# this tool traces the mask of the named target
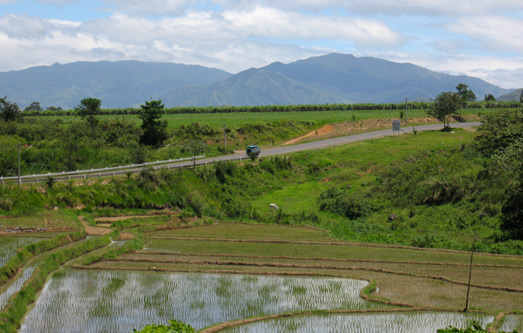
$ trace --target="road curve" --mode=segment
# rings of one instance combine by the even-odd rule
[[[293,153],[298,151],[320,149],[366,140],[392,136],[393,132],[390,128],[389,130],[384,130],[364,133],[311,142],[275,148],[263,149],[259,156],[262,157]],[[236,160],[249,158],[244,154],[237,154],[235,155],[230,155],[204,159],[196,161],[196,165],[201,165],[213,163],[217,161]],[[434,125],[426,125],[402,128],[401,133],[411,133],[415,127],[417,132],[440,130],[444,127],[442,124],[436,124]],[[452,128],[462,128],[479,126],[481,122],[466,122],[464,123],[453,123]],[[183,163],[185,164],[192,165],[191,163]]]
[[[265,157],[277,155],[287,154],[299,151],[321,149],[356,142],[390,136],[394,135],[392,129],[364,133],[305,143],[274,148],[263,149],[259,157]],[[206,165],[221,161],[231,161],[248,159],[247,154],[237,154],[208,158],[193,161],[176,162],[153,166],[157,170],[164,168],[170,169],[185,168],[202,165]],[[145,167],[137,167],[130,165],[125,170],[113,171],[102,171],[94,173],[90,170],[78,171],[75,175],[53,176],[54,179],[58,181],[62,180],[83,179],[102,177],[106,177],[140,172]],[[401,133],[411,133],[415,127],[418,132],[440,130],[444,127],[441,123],[433,125],[424,125],[412,127],[405,127],[401,129]],[[21,182],[28,183],[41,182],[50,177],[45,175],[22,176]],[[462,123],[453,123],[452,128],[462,128],[479,126],[481,122],[466,122]]]

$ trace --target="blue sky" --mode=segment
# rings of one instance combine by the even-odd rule
[[[234,73],[253,67],[261,67],[275,61],[288,62],[333,52],[348,53],[358,56],[372,56],[399,62],[408,62],[441,72],[472,75],[506,88],[523,88],[523,0],[507,0],[503,2],[488,0],[351,0],[147,0],[0,0],[0,71],[18,70],[34,66],[78,61],[125,60],[159,61],[201,65],[218,68]]]

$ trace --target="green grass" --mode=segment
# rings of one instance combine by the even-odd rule
[[[218,223],[213,225],[197,227],[188,229],[168,230],[147,233],[146,236],[175,237],[213,238],[246,239],[256,239],[257,235],[265,239],[293,239],[297,241],[324,241],[328,240],[328,233],[324,231],[320,231],[312,228],[296,227],[290,227],[282,228],[276,225],[256,224],[224,223]]]
[[[80,226],[77,218],[75,212],[69,210],[59,211],[47,210],[25,215],[17,216],[12,216],[2,219],[2,228],[13,228],[17,227],[22,228],[32,228],[55,229],[78,229]]]
[[[168,129],[178,128],[182,125],[186,126],[196,122],[208,125],[216,129],[222,129],[225,123],[227,127],[239,127],[243,125],[257,123],[266,123],[269,118],[271,122],[284,121],[312,121],[319,125],[345,121],[379,118],[399,118],[399,110],[356,110],[354,111],[317,111],[295,112],[253,112],[198,114],[164,114],[162,118],[168,121]],[[141,121],[137,115],[105,115],[96,117],[102,120],[115,120],[124,119],[132,123],[141,124]],[[499,112],[499,109],[463,109],[462,115],[470,115],[487,114]],[[58,119],[67,123],[76,121],[80,118],[72,116],[50,116],[44,118],[49,120]],[[408,118],[421,117],[426,117],[426,110],[418,109],[414,110],[408,110]]]
[[[356,259],[361,260],[378,259],[382,260],[432,262],[442,262],[468,264],[471,254],[461,253],[415,250],[411,249],[368,246],[356,246],[348,244],[344,246],[335,245],[299,244],[288,243],[284,244],[272,243],[242,243],[162,239],[147,239],[146,248],[152,251],[172,251],[181,253],[239,255],[262,256],[280,256],[284,254],[289,257],[306,258]],[[500,257],[486,256],[477,254],[474,261],[478,264],[490,264],[523,266],[523,258]],[[254,229],[257,232],[246,233],[243,238],[255,237],[271,239],[271,233],[263,234]],[[287,234],[288,240],[295,241],[291,233],[287,231],[285,226],[274,226],[283,234]],[[227,238],[229,233],[221,233],[219,238]],[[318,231],[318,238],[323,235],[323,231]]]
[[[146,173],[129,177],[117,177],[110,180],[98,180],[87,186],[74,186],[73,182],[56,184],[52,190],[38,190],[35,185],[31,191],[21,192],[31,200],[47,206],[67,207],[82,204],[90,211],[100,206],[117,208],[116,212],[128,209],[163,207],[178,207],[195,213],[191,215],[242,220],[256,219],[260,222],[287,224],[308,224],[327,229],[333,238],[367,242],[387,243],[468,250],[472,242],[472,235],[475,230],[479,237],[478,250],[517,254],[517,245],[498,245],[493,242],[495,232],[499,227],[499,218],[491,214],[480,223],[476,219],[483,210],[499,211],[499,203],[488,204],[493,198],[482,199],[470,198],[460,201],[437,204],[409,203],[393,201],[375,182],[392,164],[407,160],[440,161],[429,168],[448,168],[451,176],[474,180],[481,167],[455,153],[472,142],[476,133],[460,130],[453,132],[424,132],[361,142],[327,149],[294,153],[290,159],[263,158],[255,162],[225,163],[199,168],[194,171]],[[347,195],[359,194],[375,209],[364,219],[351,219],[319,208],[318,199],[321,193],[330,188],[343,189]],[[152,231],[159,224],[179,223],[162,218],[150,222],[146,220],[123,221],[118,224],[125,229],[134,232]],[[158,234],[184,235],[184,230],[158,231]],[[213,237],[212,228],[202,228],[202,237]],[[457,155],[452,163],[456,163],[452,170],[445,157]],[[432,178],[420,180],[418,186],[425,186]],[[242,234],[231,228],[229,238]],[[270,208],[269,203],[274,203],[282,209],[277,211]],[[390,215],[398,216],[394,221],[387,220]],[[409,195],[422,196],[427,194],[414,192]],[[406,179],[418,175],[405,174]],[[13,191],[13,200],[20,195]],[[109,216],[114,214],[106,209]]]

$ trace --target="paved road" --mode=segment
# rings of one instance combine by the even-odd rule
[[[318,141],[275,148],[263,149],[259,156],[261,157],[285,154],[306,150],[321,149],[361,141],[380,138],[393,135],[392,129],[387,130],[377,131],[340,137]],[[200,165],[217,161],[246,159],[248,157],[244,154],[231,155],[205,159],[197,161],[197,165]],[[401,133],[411,133],[414,127],[418,132],[440,130],[444,127],[441,123],[434,125],[426,125],[402,128]],[[451,128],[461,128],[479,126],[481,122],[469,122],[465,123],[453,123]]]
[[[387,130],[377,131],[340,137],[318,141],[275,148],[263,149],[259,156],[264,157],[291,153],[306,150],[321,149],[361,141],[380,138],[393,135],[392,129]],[[205,165],[214,163],[218,161],[228,161],[248,159],[248,156],[244,154],[231,155],[201,159],[194,161],[190,161],[171,163],[153,166],[154,169],[159,169],[166,168],[170,169],[181,168],[187,168],[196,165]],[[82,179],[120,175],[130,172],[136,173],[143,169],[143,167],[137,167],[129,166],[127,170],[107,171],[103,171],[94,173],[90,170],[80,171],[73,175],[52,176],[56,180]],[[439,130],[444,127],[441,123],[436,125],[426,125],[402,128],[401,133],[411,133],[414,127],[418,132],[427,131]],[[35,176],[24,176],[22,180],[23,183],[41,182],[48,178],[48,175],[37,175]],[[460,128],[471,127],[480,125],[480,122],[468,122],[466,123],[453,123],[452,128]]]

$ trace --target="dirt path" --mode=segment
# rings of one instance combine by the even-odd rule
[[[87,235],[94,236],[98,236],[107,234],[112,232],[112,230],[108,228],[90,226],[86,220],[82,217],[84,216],[78,216],[79,219]]]
[[[285,145],[290,144],[292,144],[300,142],[307,138],[316,137],[325,137],[334,132],[335,130],[334,126],[330,124],[328,124],[314,131],[312,131],[304,135],[294,139],[288,141],[284,143]]]

